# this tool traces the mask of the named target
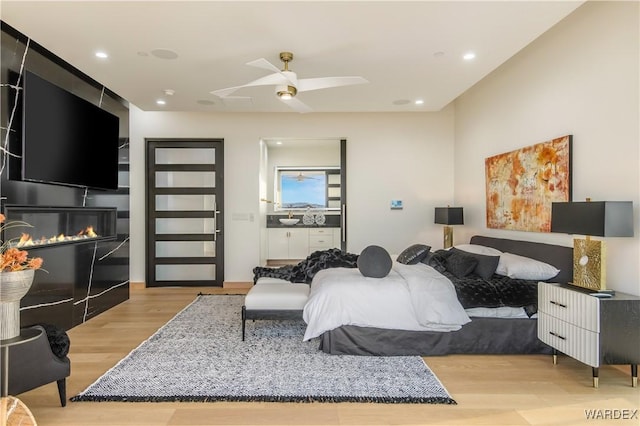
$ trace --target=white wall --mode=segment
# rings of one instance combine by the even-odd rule
[[[266,138],[347,138],[348,251],[358,253],[369,244],[381,245],[392,253],[398,253],[411,243],[441,241],[442,227],[433,224],[433,211],[435,206],[453,203],[453,167],[454,119],[453,108],[449,107],[438,113],[350,114],[298,114],[278,113],[274,114],[224,113],[145,112],[131,105],[130,150],[131,172],[131,281],[144,282],[145,250],[145,147],[144,138],[224,138],[225,162],[225,281],[251,281],[253,267],[260,263],[260,226],[258,222],[232,220],[234,213],[252,213],[258,218],[260,209],[259,177],[261,156],[260,140]],[[403,199],[405,209],[390,211],[390,199]]]
[[[573,199],[577,201],[590,197],[594,200],[633,201],[635,217],[635,238],[606,238],[608,250],[608,287],[640,296],[640,232],[638,226],[638,204],[640,200],[639,67],[639,2],[588,2],[566,18],[456,100],[455,202],[465,207],[465,225],[455,230],[463,241],[475,233],[507,238],[524,239],[571,246],[573,237],[562,234],[531,233],[485,229],[485,211],[484,158],[568,134],[573,134]]]

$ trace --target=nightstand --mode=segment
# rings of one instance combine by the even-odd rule
[[[612,364],[616,365],[627,364],[631,365],[632,386],[637,387],[637,366],[640,362],[640,298],[619,292],[609,298],[599,298],[590,295],[590,291],[572,286],[540,282],[538,286],[538,338],[554,349],[554,364],[557,363],[557,350],[592,367],[594,387],[598,388],[598,369],[600,365]]]

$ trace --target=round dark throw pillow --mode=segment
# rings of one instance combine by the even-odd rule
[[[357,260],[357,265],[363,276],[374,278],[381,278],[387,276],[391,269],[392,265],[392,261],[390,255],[384,248],[375,245],[371,245],[362,250]]]

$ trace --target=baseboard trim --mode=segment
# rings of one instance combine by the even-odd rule
[[[223,288],[234,289],[244,289],[253,287],[253,282],[236,282],[225,281],[223,284]],[[146,282],[129,282],[130,289],[137,290],[146,289]]]
[[[223,288],[227,289],[227,288],[231,289],[232,288],[236,289],[237,288],[250,288],[253,286],[253,282],[234,282],[224,281],[223,284]]]

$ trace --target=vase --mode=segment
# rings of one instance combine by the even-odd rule
[[[20,335],[20,301],[28,291],[33,282],[35,269],[26,269],[26,270],[7,272],[0,272],[0,340],[4,340],[14,338]]]

